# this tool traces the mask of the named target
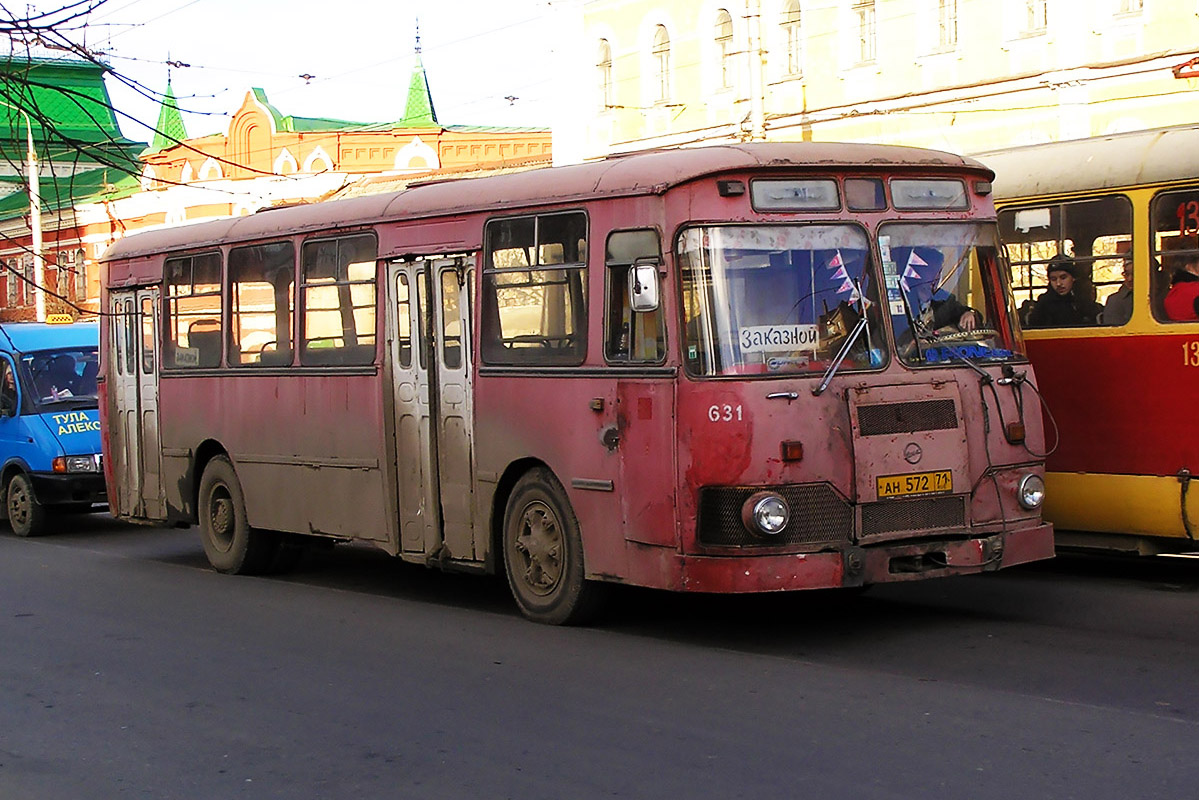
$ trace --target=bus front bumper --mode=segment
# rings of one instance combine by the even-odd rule
[[[46,506],[89,503],[107,503],[107,498],[103,473],[79,473],[71,474],[49,473],[36,473],[31,476],[34,494],[39,504]]]
[[[850,546],[834,552],[776,555],[723,557],[687,556],[682,559],[681,590],[720,593],[746,593],[846,587],[980,573],[1054,557],[1053,525],[1042,524],[1033,527],[964,539],[933,539],[911,544],[896,542],[865,547]]]

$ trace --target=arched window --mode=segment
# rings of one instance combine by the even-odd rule
[[[612,60],[610,43],[605,39],[600,39],[598,48],[596,65],[598,86],[598,96],[601,111],[606,110],[612,106]]]
[[[723,8],[717,11],[715,27],[715,40],[719,69],[719,88],[731,88],[733,84],[733,28],[732,19],[728,11]]]
[[[664,25],[658,25],[655,30],[653,40],[652,53],[654,65],[654,71],[656,94],[655,100],[661,102],[668,100],[670,96],[670,37]]]
[[[800,5],[799,0],[789,0],[784,6],[781,24],[783,38],[785,42],[786,72],[787,76],[796,76],[802,73],[802,47]]]

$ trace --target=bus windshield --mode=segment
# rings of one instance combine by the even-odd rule
[[[33,399],[33,405],[40,412],[66,408],[75,409],[97,408],[98,347],[91,347],[26,353],[22,358],[21,381],[24,393]]]
[[[684,359],[688,373],[702,377],[755,374],[820,374],[834,360],[865,312],[878,301],[867,235],[861,227],[849,224],[738,225],[694,227],[683,231],[677,246],[683,289]],[[868,325],[853,343],[840,367],[841,371],[883,367],[886,351],[879,315],[870,313]]]
[[[900,359],[909,365],[940,364],[963,359],[994,362],[1023,356],[1023,344],[1009,322],[1015,318],[1012,295],[1000,278],[997,230],[993,224],[953,223],[892,223],[880,227],[879,247],[887,289],[887,305]]]

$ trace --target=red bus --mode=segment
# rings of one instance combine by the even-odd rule
[[[1064,255],[1073,274],[1070,294],[1083,314],[1028,319],[1027,346],[1061,441],[1048,459],[1046,517],[1054,523],[1059,546],[1151,555],[1195,551],[1199,524],[1199,493],[1189,491],[1193,476],[1199,473],[1199,418],[1186,405],[1199,391],[1199,319],[1188,301],[1179,312],[1167,302],[1173,284],[1199,282],[1199,215],[1199,126],[1190,125],[1012,148],[978,156],[997,171],[996,192],[1001,232],[1014,273],[1016,300],[1031,310],[1048,291],[1049,265]]]
[[[643,153],[580,165],[410,187],[406,190],[132,235],[105,254],[102,409],[111,507],[119,518],[198,526],[211,565],[230,574],[284,569],[297,548],[318,539],[369,541],[407,561],[453,570],[505,572],[518,606],[532,620],[575,622],[593,610],[605,582],[696,592],[756,592],[848,586],[986,571],[1052,556],[1052,530],[1041,518],[1044,436],[998,237],[989,170],[971,160],[932,151],[868,145],[762,143]]]

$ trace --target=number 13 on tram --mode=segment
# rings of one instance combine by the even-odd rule
[[[451,570],[503,572],[524,615],[549,624],[579,621],[595,609],[605,583],[716,593],[843,587],[986,571],[1052,556],[1052,530],[1041,518],[1044,437],[1012,300],[1001,262],[988,170],[974,161],[936,152],[866,145],[766,143],[647,153],[582,165],[411,187],[405,191],[280,210],[128,237],[106,253],[103,403],[111,506],[119,517],[198,526],[210,563],[228,573],[285,569],[299,548],[315,540],[364,540],[408,561]]]

